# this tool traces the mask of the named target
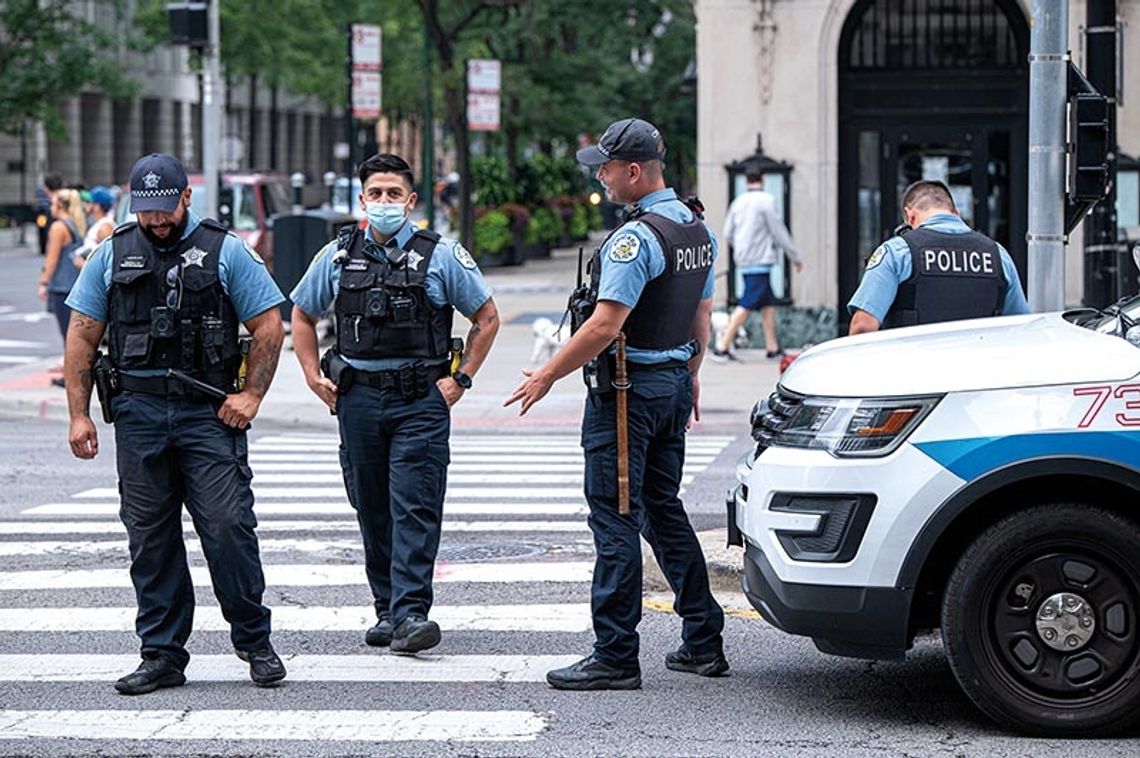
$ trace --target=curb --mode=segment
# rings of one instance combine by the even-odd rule
[[[742,592],[743,572],[743,549],[735,546],[726,546],[727,536],[727,529],[721,528],[696,532],[708,569],[710,588],[714,593],[738,593]],[[642,544],[643,566],[643,587],[645,592],[670,592],[670,588],[648,544],[643,539]]]

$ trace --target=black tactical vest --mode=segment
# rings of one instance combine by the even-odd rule
[[[449,354],[454,309],[450,307],[436,308],[429,300],[426,287],[426,273],[440,236],[430,230],[417,230],[404,249],[388,249],[367,240],[365,232],[355,227],[345,227],[338,236],[337,249],[347,254],[338,260],[342,267],[334,309],[337,322],[338,352],[345,357],[361,359],[446,359]]]
[[[678,223],[658,214],[647,212],[636,218],[654,231],[665,256],[665,271],[647,283],[637,303],[625,321],[624,329],[629,346],[640,349],[664,350],[684,345],[690,341],[693,320],[713,262],[712,242],[705,224],[696,216],[688,223]]]
[[[883,328],[908,326],[1001,315],[1009,283],[1005,277],[997,243],[982,234],[973,231],[963,234],[942,233],[919,227],[902,235],[911,250],[912,275],[899,285],[895,299],[883,322]]]
[[[126,370],[176,368],[217,387],[229,388],[236,377],[240,361],[237,315],[219,279],[220,251],[227,232],[222,225],[204,218],[191,234],[170,249],[156,249],[134,223],[119,228],[113,235],[113,256],[109,305],[109,349],[111,361],[117,368]]]

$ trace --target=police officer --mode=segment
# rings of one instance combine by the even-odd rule
[[[366,643],[407,655],[436,646],[440,640],[440,628],[428,618],[433,599],[432,581],[439,542],[449,453],[450,408],[468,391],[493,342],[499,326],[497,308],[472,256],[457,242],[416,227],[408,217],[417,200],[411,167],[399,156],[378,153],[359,165],[362,191],[359,200],[367,216],[367,228],[345,227],[337,239],[318,252],[304,277],[291,294],[294,348],[310,389],[338,415],[341,444],[340,459],[349,499],[357,514],[365,552],[365,570],[373,596],[378,622],[365,632]],[[336,320],[336,346],[319,360],[315,323],[332,305]],[[453,312],[457,309],[471,321],[465,349],[454,371],[451,366]]]
[[[596,552],[591,598],[595,641],[593,653],[573,665],[548,672],[547,682],[557,690],[636,689],[641,685],[637,628],[641,613],[642,569],[639,531],[647,539],[676,596],[674,608],[684,618],[681,648],[665,656],[668,669],[717,677],[729,669],[723,653],[723,611],[711,595],[704,556],[678,496],[684,460],[685,435],[690,416],[699,421],[699,369],[710,335],[716,240],[701,219],[666,186],[662,173],[665,148],[659,131],[647,121],[634,118],[611,123],[597,144],[578,151],[578,161],[593,168],[612,202],[628,204],[627,221],[609,236],[591,260],[591,281],[583,316],[572,338],[548,363],[530,372],[504,403],[520,402],[523,415],[561,378],[586,364],[588,394],[582,426],[582,443],[585,455],[585,491]],[[630,515],[620,515],[618,501],[615,391],[606,375],[614,359],[611,344],[622,330],[627,337],[631,387],[627,398]]]
[[[200,218],[190,210],[191,194],[183,166],[172,155],[150,154],[136,161],[130,176],[130,208],[139,221],[122,226],[92,253],[66,303],[74,311],[66,343],[65,374],[71,420],[69,438],[73,454],[87,460],[98,453],[97,431],[88,413],[93,382],[98,382],[114,423],[121,497],[120,516],[128,532],[132,579],[138,602],[136,630],[141,642],[141,666],[114,684],[119,693],[134,695],[183,684],[188,655],[185,645],[193,624],[194,590],[183,541],[182,508],[184,503],[198,533],[223,616],[229,621],[235,654],[249,663],[251,679],[259,686],[271,686],[285,677],[285,669],[270,643],[270,612],[262,603],[264,581],[256,538],[246,434],[275,373],[284,334],[278,306],[284,299],[257,254],[213,220]],[[244,324],[252,336],[244,388],[236,387],[240,365],[239,324]],[[108,329],[109,357],[92,365],[104,330]]]
[[[910,185],[903,195],[903,211],[908,230],[888,240],[876,250],[868,261],[862,281],[847,307],[852,316],[849,333],[853,335],[889,327],[907,326],[981,317],[1027,313],[1028,307],[1016,269],[1007,251],[999,244],[968,227],[960,217],[948,188],[941,181],[921,180]]]

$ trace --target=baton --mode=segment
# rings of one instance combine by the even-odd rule
[[[627,413],[627,391],[630,386],[627,374],[626,355],[626,338],[623,332],[619,332],[616,341],[615,377],[612,384],[616,392],[616,411],[617,474],[619,514],[626,515],[630,514],[629,485],[628,418]]]
[[[212,385],[203,382],[177,369],[169,368],[166,374],[167,378],[176,380],[210,397],[221,400],[225,400],[227,396],[226,392]]]

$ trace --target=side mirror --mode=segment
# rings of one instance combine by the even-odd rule
[[[1134,326],[1125,331],[1125,339],[1131,344],[1136,347],[1140,347],[1140,326]]]

